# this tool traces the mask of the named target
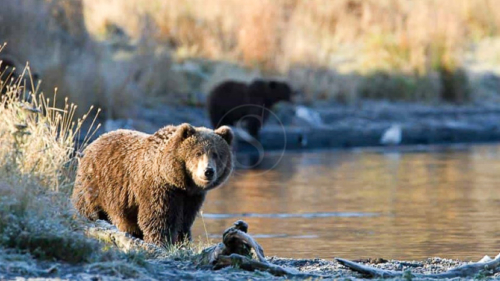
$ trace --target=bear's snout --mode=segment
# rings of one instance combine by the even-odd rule
[[[215,178],[216,174],[216,170],[210,165],[206,165],[208,166],[202,165],[205,167],[200,167],[199,172],[200,170],[199,177],[200,179],[205,182],[211,183],[214,178]]]
[[[205,153],[198,159],[194,169],[193,178],[196,184],[200,187],[204,188],[212,184],[215,179],[216,181],[217,175],[217,169],[216,164],[217,166],[216,160],[210,157],[208,153]]]
[[[205,169],[205,176],[208,180],[212,180],[214,176],[215,172],[213,168],[209,167]]]

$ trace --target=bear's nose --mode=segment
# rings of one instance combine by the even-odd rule
[[[205,177],[210,180],[213,178],[214,174],[214,169],[212,168],[207,168],[205,171]]]

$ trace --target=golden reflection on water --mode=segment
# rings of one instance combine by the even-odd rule
[[[265,249],[266,255],[299,258],[325,258],[342,257],[351,259],[382,257],[388,259],[422,259],[433,256],[477,260],[486,254],[493,256],[500,252],[500,146],[473,146],[469,147],[433,147],[423,150],[414,149],[394,150],[321,151],[304,153],[287,153],[272,170],[266,171],[266,167],[272,167],[279,155],[267,155],[261,169],[249,170],[238,170],[224,186],[209,192],[202,211],[208,216],[204,219],[208,233],[214,242],[219,242],[222,232],[236,220],[243,219],[249,223],[249,231]],[[349,217],[335,216],[311,218],[244,217],[240,214],[303,214],[324,212],[340,214],[354,212],[368,215]],[[197,218],[193,231],[193,236],[206,241],[202,220]],[[233,214],[231,218],[212,218],[209,214]]]

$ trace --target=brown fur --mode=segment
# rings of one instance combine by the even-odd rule
[[[233,137],[232,131],[227,127],[222,127],[214,131],[204,128],[195,128],[188,124],[184,124],[177,126],[166,126],[152,135],[129,130],[119,130],[104,134],[86,148],[79,164],[72,200],[77,210],[90,220],[107,219],[121,230],[142,238],[147,242],[163,245],[191,238],[190,229],[197,213],[201,207],[207,191],[221,185],[229,176],[232,170],[232,156],[230,148]],[[206,172],[199,170],[209,165],[216,171],[211,181],[206,182]]]

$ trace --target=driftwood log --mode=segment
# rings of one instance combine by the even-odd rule
[[[204,249],[200,255],[199,260],[199,265],[204,266],[209,265],[214,267],[215,270],[225,266],[218,265],[220,256],[228,256],[232,254],[238,255],[252,259],[253,258],[257,258],[259,262],[267,263],[262,247],[249,235],[247,234],[248,228],[248,224],[245,222],[240,220],[235,222],[233,226],[225,230],[222,237],[222,243]]]
[[[436,279],[455,278],[459,277],[463,278],[467,277],[471,278],[481,273],[489,274],[488,275],[500,272],[500,254],[498,254],[493,260],[487,256],[477,262],[464,265],[454,268],[442,273],[430,274],[419,274],[406,271],[402,271],[384,270],[340,258],[336,258],[336,261],[352,270],[369,277],[382,278],[395,278],[411,275],[410,277]]]
[[[316,278],[325,276],[311,274],[301,273],[296,270],[285,268],[271,263],[266,260],[262,247],[247,233],[248,229],[248,224],[240,219],[233,226],[229,228],[223,233],[222,242],[216,245],[203,250],[198,259],[198,265],[201,267],[207,267],[216,270],[226,267],[231,266],[250,271],[264,271],[276,276],[285,276],[291,278]]]

